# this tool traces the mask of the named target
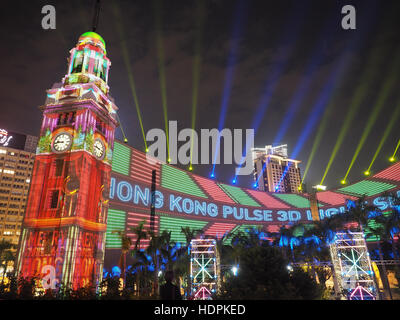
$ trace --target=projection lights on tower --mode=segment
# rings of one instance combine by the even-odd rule
[[[30,277],[45,276],[44,266],[55,269],[54,280],[74,290],[86,287],[96,288],[102,281],[107,224],[108,200],[108,192],[110,185],[115,130],[119,122],[117,116],[118,109],[109,93],[108,78],[111,62],[107,56],[105,42],[99,34],[89,31],[80,36],[76,45],[70,51],[68,62],[68,72],[60,83],[48,89],[45,104],[41,107],[43,118],[36,154],[35,163],[44,170],[37,170],[32,174],[31,183],[22,229],[21,243],[15,268],[18,276]],[[49,239],[48,251],[44,249],[45,244],[37,239]],[[56,167],[62,169],[58,176]]]

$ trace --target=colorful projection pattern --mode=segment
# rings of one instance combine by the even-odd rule
[[[116,219],[110,218],[109,231],[107,228],[108,197],[110,189],[111,170],[118,171],[123,174],[129,174],[129,165],[125,168],[126,156],[130,157],[131,150],[119,143],[115,162],[113,159],[114,132],[117,125],[116,116],[117,108],[109,94],[107,82],[109,68],[111,63],[105,54],[104,42],[99,35],[89,31],[79,38],[78,43],[70,52],[68,73],[60,83],[47,90],[46,104],[42,107],[43,117],[26,209],[16,269],[17,273],[25,277],[35,277],[44,278],[46,270],[55,269],[57,282],[73,289],[89,286],[93,289],[101,282],[104,260],[106,232],[109,232],[108,244],[116,247],[121,246],[112,235],[112,229],[124,230],[126,222],[123,216]],[[115,163],[112,168],[111,161]]]

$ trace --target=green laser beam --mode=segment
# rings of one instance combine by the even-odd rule
[[[132,68],[130,61],[128,48],[126,42],[123,31],[122,18],[119,9],[114,2],[113,9],[117,31],[118,35],[119,35],[123,58],[127,71],[128,78],[129,84],[134,101],[137,114],[141,130],[146,151],[147,151],[147,146],[141,112],[136,90],[135,83],[133,75]]]
[[[344,178],[345,182],[366,140],[373,126],[374,125],[379,114],[385,104],[390,92],[394,85],[396,81],[397,77],[398,68],[400,64],[400,59],[397,59],[399,52],[396,52],[395,57],[396,62],[394,67],[389,77],[385,82],[371,113],[369,117],[366,125],[363,131],[362,135],[352,159],[349,167]]]
[[[193,67],[193,76],[192,80],[193,84],[192,105],[192,115],[191,119],[192,133],[191,139],[190,158],[190,165],[189,169],[191,170],[192,166],[193,154],[193,138],[196,121],[197,110],[198,100],[198,92],[200,75],[201,57],[201,49],[202,31],[204,19],[204,2],[199,0],[197,8],[196,31],[196,39],[194,49],[195,54],[194,58]]]
[[[383,61],[382,56],[382,48],[380,47],[372,51],[372,53],[368,59],[368,64],[369,66],[364,73],[361,79],[365,79],[357,88],[351,99],[350,106],[346,115],[333,149],[321,180],[320,185],[323,185],[324,181],[339,150],[347,134],[352,122],[360,107],[362,102],[365,97],[372,82],[379,69],[379,62]]]
[[[156,38],[156,42],[158,57],[158,63],[160,86],[161,90],[162,102],[163,113],[165,126],[165,130],[167,138],[166,140],[168,157],[168,161],[170,160],[169,139],[168,119],[167,96],[166,91],[167,93],[166,80],[165,70],[164,63],[164,53],[162,29],[162,9],[160,0],[154,0],[155,10],[155,22]]]
[[[377,150],[376,150],[374,155],[368,168],[367,172],[370,172],[371,168],[374,163],[386,140],[389,134],[393,128],[395,123],[396,123],[398,118],[400,114],[400,104],[398,104],[396,108],[394,113],[391,116],[389,123],[386,128],[378,146]]]

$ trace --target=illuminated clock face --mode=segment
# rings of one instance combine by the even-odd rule
[[[53,151],[56,152],[63,152],[68,151],[72,144],[72,138],[70,134],[66,133],[60,133],[54,138],[53,147]]]
[[[93,151],[95,156],[99,159],[103,159],[105,154],[105,148],[103,143],[100,139],[96,139],[94,142],[93,147]]]

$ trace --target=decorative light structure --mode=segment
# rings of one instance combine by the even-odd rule
[[[364,297],[366,297],[366,293],[369,293],[374,299],[377,295],[377,291],[374,279],[374,275],[363,232],[350,232],[346,233],[336,233],[335,242],[330,247],[331,257],[335,272],[339,283],[340,291],[345,291],[348,299],[352,300],[355,296],[359,297],[361,291],[365,292]]]
[[[216,241],[213,239],[193,239],[191,242],[191,262],[190,266],[192,283],[192,295],[195,299],[204,300],[210,300],[212,294],[216,292],[217,276],[217,268],[218,268],[216,260]]]
[[[367,290],[363,287],[359,285],[359,286],[356,287],[350,295],[349,300],[375,300],[375,298],[373,294],[372,294]]]
[[[6,130],[2,129],[0,129],[0,145],[5,147],[9,145],[10,140],[14,137],[10,135],[9,134]]]

